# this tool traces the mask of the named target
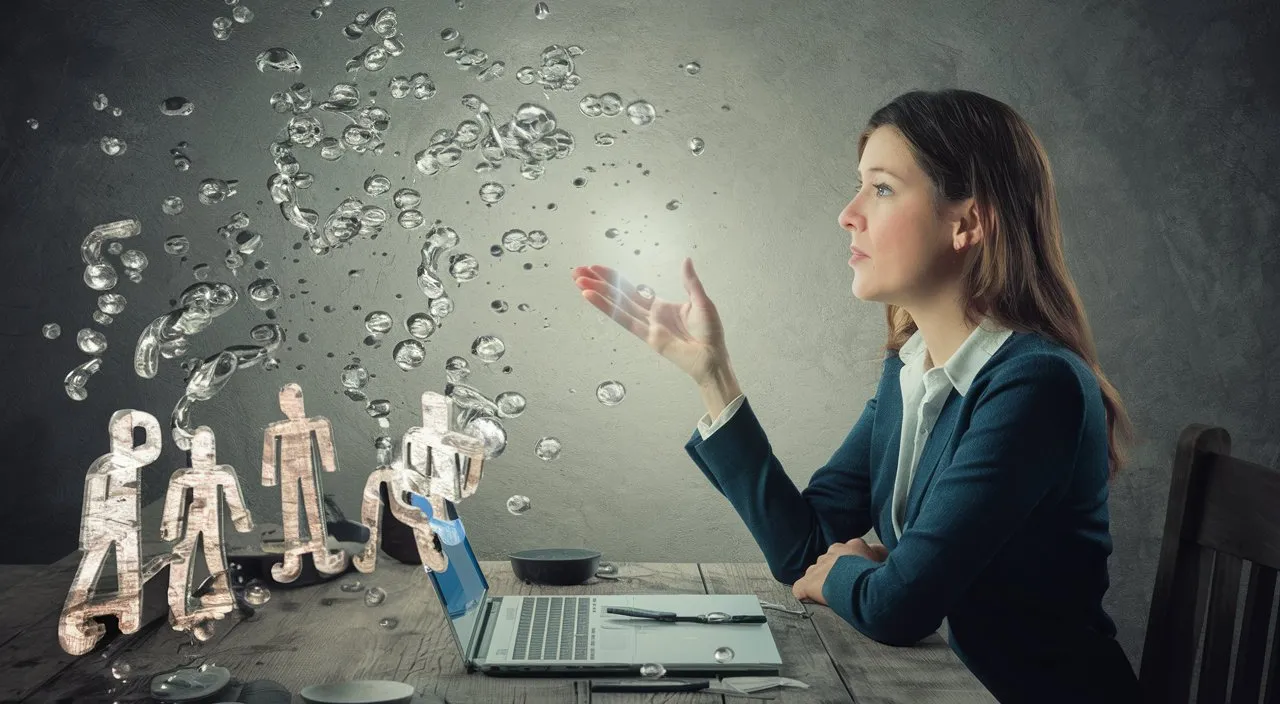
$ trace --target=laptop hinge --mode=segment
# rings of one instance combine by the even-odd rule
[[[487,589],[483,598],[483,610],[478,619],[479,623],[472,633],[471,642],[468,647],[468,657],[473,661],[477,659],[491,638],[492,630],[490,623],[495,619],[501,603],[502,597],[487,598]]]

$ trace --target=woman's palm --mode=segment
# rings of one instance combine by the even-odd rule
[[[572,276],[586,299],[620,325],[644,341],[651,348],[697,381],[705,380],[725,358],[723,327],[714,305],[706,296],[692,269],[692,262],[686,258],[684,276],[691,299],[682,303],[641,296],[633,285],[611,268],[601,265],[574,268]]]

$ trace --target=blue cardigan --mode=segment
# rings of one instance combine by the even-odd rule
[[[1109,584],[1108,435],[1100,387],[1088,365],[1069,349],[1034,333],[1014,333],[979,372],[966,396],[952,390],[925,445],[907,499],[902,537],[897,540],[891,522],[891,498],[897,469],[903,413],[899,374],[904,365],[895,351],[887,354],[877,392],[829,461],[799,491],[774,455],[764,431],[747,402],[707,440],[696,430],[684,449],[744,520],[779,583],[794,584],[830,545],[862,537],[873,527],[891,552],[884,564],[849,554],[836,559],[821,591],[830,608],[860,632],[881,643],[909,647],[937,630],[947,617],[952,650],[1001,702],[1113,702],[1129,704],[1141,701],[1133,668],[1115,639],[1116,627],[1100,604]]]

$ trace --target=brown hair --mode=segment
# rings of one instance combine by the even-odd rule
[[[890,124],[903,134],[916,160],[936,188],[938,207],[973,196],[983,219],[984,239],[964,265],[962,277],[966,321],[975,326],[983,315],[1016,332],[1036,332],[1073,350],[1090,366],[1099,383],[1106,411],[1109,440],[1109,478],[1113,478],[1126,462],[1125,446],[1133,441],[1134,431],[1119,395],[1100,368],[1091,330],[1079,295],[1067,269],[1062,248],[1062,234],[1052,174],[1045,151],[1028,124],[1009,105],[978,93],[959,89],[906,92],[874,112],[858,141],[859,159],[873,130]],[[907,311],[887,303],[888,336],[885,351],[898,351],[918,327]]]

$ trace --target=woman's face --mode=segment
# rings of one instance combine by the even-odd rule
[[[868,257],[856,259],[851,265],[854,271],[852,291],[856,298],[908,307],[933,298],[954,278],[953,224],[938,214],[935,207],[934,185],[917,165],[901,132],[894,126],[882,126],[873,132],[865,146],[857,177],[860,187],[854,197],[839,215],[838,224],[851,235],[851,245],[865,252]]]

